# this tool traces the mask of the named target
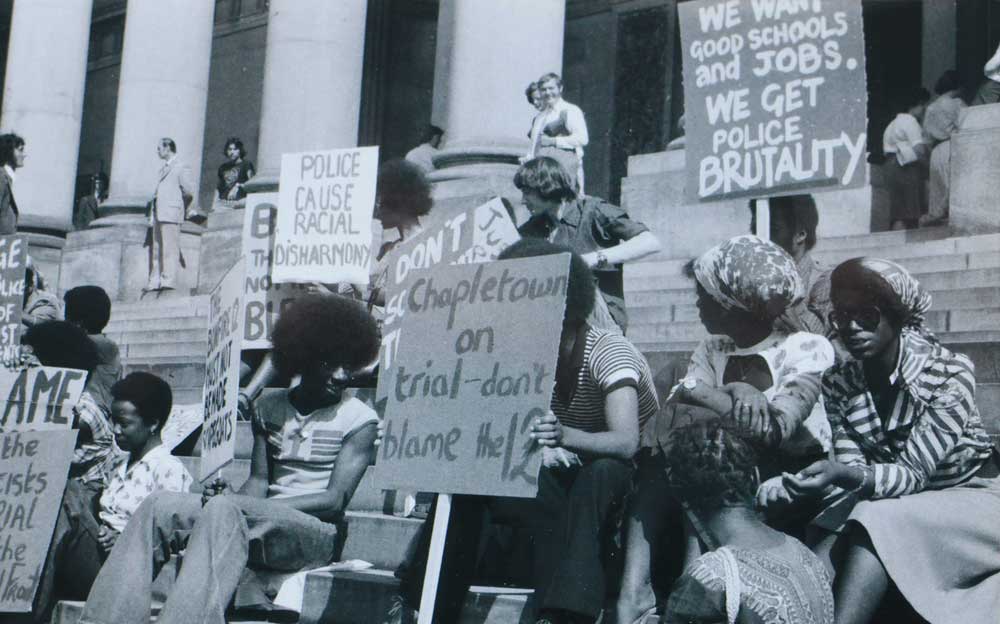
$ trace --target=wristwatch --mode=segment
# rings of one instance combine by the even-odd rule
[[[603,251],[598,251],[596,255],[596,261],[595,268],[604,268],[608,266],[609,262],[607,257]]]

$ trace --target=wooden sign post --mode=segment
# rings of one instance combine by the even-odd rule
[[[535,497],[541,450],[530,436],[531,422],[549,410],[564,311],[569,255],[559,255],[470,265],[440,266],[403,281],[405,313],[400,322],[404,336],[420,336],[420,340],[401,339],[391,366],[393,374],[379,377],[380,390],[387,396],[386,425],[374,473],[380,487],[439,492],[419,621],[430,622],[453,494]]]

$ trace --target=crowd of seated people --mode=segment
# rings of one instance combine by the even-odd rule
[[[882,621],[887,603],[899,604],[927,622],[992,623],[1000,610],[1000,473],[997,454],[976,409],[974,369],[969,359],[942,346],[925,325],[931,297],[901,265],[875,258],[856,258],[829,269],[812,258],[818,214],[808,195],[773,201],[769,241],[749,233],[721,242],[694,259],[685,270],[707,338],[696,347],[683,374],[658,398],[650,365],[627,336],[620,264],[659,250],[660,241],[621,209],[593,197],[579,199],[570,175],[554,160],[542,157],[524,162],[515,179],[530,217],[499,261],[570,252],[567,302],[549,411],[530,428],[543,458],[535,499],[454,496],[432,621],[442,624],[460,622],[468,589],[486,566],[484,543],[499,526],[517,527],[526,544],[520,579],[532,587],[536,624],[683,622],[849,624]],[[284,309],[274,329],[270,361],[291,388],[251,393],[242,403],[254,431],[249,480],[235,493],[224,481],[190,494],[191,477],[159,441],[172,399],[167,382],[145,372],[122,377],[117,349],[102,335],[111,304],[101,289],[86,287],[67,291],[64,321],[35,321],[24,335],[25,361],[10,364],[72,367],[88,372],[87,387],[74,411],[79,440],[32,618],[46,622],[57,599],[86,599],[81,624],[149,621],[153,578],[173,552],[184,549],[183,564],[158,617],[160,622],[225,622],[232,606],[264,606],[271,594],[260,571],[293,572],[328,565],[342,554],[346,509],[379,444],[378,412],[344,388],[373,368],[379,348],[378,291],[304,295]],[[383,621],[403,624],[417,620],[435,507],[399,569],[400,592]],[[432,207],[424,200],[407,212],[384,191],[385,254],[392,254],[392,230],[405,239]]]

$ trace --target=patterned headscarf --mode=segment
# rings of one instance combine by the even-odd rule
[[[751,235],[740,235],[712,248],[697,259],[693,266],[696,279],[712,298],[726,309],[741,309],[760,319],[772,319],[781,315],[786,308],[802,297],[802,282],[794,260],[780,246]]]
[[[926,315],[932,304],[932,297],[905,268],[893,262],[879,258],[861,257],[846,261],[843,265],[852,265],[876,275],[888,285],[896,299],[899,308],[903,313],[902,323],[903,327],[915,330],[927,336],[929,332],[924,326]]]

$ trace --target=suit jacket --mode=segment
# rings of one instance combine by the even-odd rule
[[[0,235],[12,235],[16,233],[18,216],[18,209],[14,198],[12,186],[12,180],[4,168],[0,166]]]
[[[164,165],[160,172],[155,194],[154,219],[160,222],[181,223],[185,220],[185,209],[193,197],[193,187],[190,167],[176,159]]]

